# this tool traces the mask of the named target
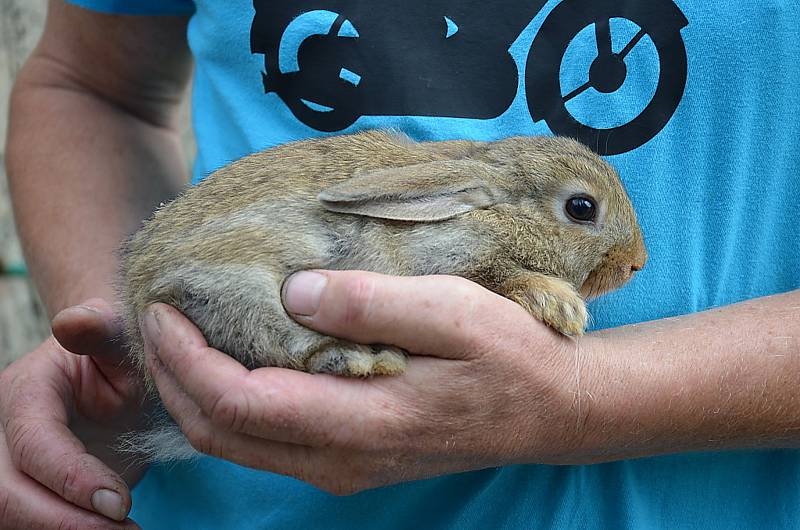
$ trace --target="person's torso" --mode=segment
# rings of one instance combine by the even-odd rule
[[[382,127],[396,127],[418,140],[466,139],[489,140],[513,135],[562,134],[577,137],[616,165],[636,208],[650,256],[648,264],[628,286],[590,305],[594,326],[600,328],[682,314],[800,287],[800,225],[795,218],[800,184],[800,5],[781,1],[708,2],[697,0],[431,1],[409,2],[342,0],[296,2],[197,0],[188,35],[196,60],[194,116],[199,151],[194,174],[195,182],[232,160],[261,149],[308,137]],[[134,492],[134,517],[146,528],[475,528],[800,528],[800,456],[795,450],[678,455],[591,466],[517,466],[439,478],[336,498],[292,479],[246,469],[209,458],[152,469]]]

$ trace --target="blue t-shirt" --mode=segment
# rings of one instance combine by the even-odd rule
[[[394,126],[420,140],[464,138],[486,140],[521,134],[575,135],[618,167],[639,216],[651,260],[628,286],[590,305],[596,328],[688,313],[800,287],[800,24],[799,4],[778,0],[704,1],[523,0],[498,2],[471,0],[281,2],[274,0],[73,0],[93,10],[137,14],[192,14],[187,37],[195,57],[194,122],[199,149],[194,171],[195,181],[243,155],[288,141],[367,128]],[[294,479],[247,469],[213,458],[153,467],[134,490],[133,518],[147,530],[262,528],[404,529],[409,527],[494,529],[551,528],[800,528],[800,451],[772,450],[682,454],[587,466],[518,465],[401,484],[338,499]]]

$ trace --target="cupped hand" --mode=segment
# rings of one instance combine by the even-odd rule
[[[119,340],[120,330],[109,305],[101,300],[91,300],[83,305],[65,309],[53,319],[53,336],[0,373],[0,528],[115,528],[138,528],[127,516],[131,503],[129,488],[120,473],[125,469],[129,481],[135,479],[142,470],[126,466],[112,448],[119,434],[135,427],[141,415],[142,387],[126,365]]]
[[[446,276],[394,277],[362,272],[301,272],[289,279],[284,291],[284,306],[300,323],[324,333],[366,344],[392,344],[412,353],[407,371],[403,376],[353,379],[274,368],[247,369],[238,362],[207,345],[198,329],[175,309],[161,304],[152,306],[144,318],[146,360],[164,404],[196,450],[241,464],[295,477],[339,495],[398,482],[521,462],[570,462],[580,438],[574,403],[576,342],[556,334],[512,302],[462,278]]]

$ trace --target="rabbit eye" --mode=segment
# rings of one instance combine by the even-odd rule
[[[596,215],[596,206],[594,200],[588,197],[582,196],[575,196],[570,198],[566,201],[565,210],[568,216],[578,222],[585,223],[594,222]]]

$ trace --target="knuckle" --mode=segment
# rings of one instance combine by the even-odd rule
[[[250,421],[252,414],[250,403],[248,396],[242,389],[237,387],[228,389],[217,397],[213,402],[210,408],[209,414],[209,418],[212,424],[217,427],[225,430],[237,432],[241,430]]]
[[[41,433],[41,425],[22,422],[10,421],[6,427],[7,431],[7,437],[10,453],[15,464],[23,470],[27,472],[33,463],[32,456],[36,453],[33,449]]]
[[[65,466],[61,472],[57,485],[57,491],[63,498],[71,500],[76,498],[80,489],[82,474],[86,467],[82,459],[76,459],[71,461]]]
[[[501,313],[491,304],[495,298],[487,298],[483,289],[472,282],[462,278],[454,278],[453,280],[451,300],[458,300],[457,304],[448,309],[449,316],[455,328],[460,330],[460,339],[463,350],[474,352],[484,351],[492,345],[495,340],[495,333],[487,333],[487,328],[493,330],[497,328],[496,320]]]
[[[471,319],[476,313],[480,312],[481,306],[481,300],[480,293],[475,289],[476,285],[462,278],[452,278],[447,287],[447,298],[441,302],[446,305],[448,311],[454,319],[464,320]]]
[[[486,299],[483,295],[489,291],[484,292],[483,288],[474,283],[462,278],[454,278],[452,289],[453,299],[458,300],[457,307],[462,318],[470,318],[484,313],[486,309],[485,304]]]
[[[346,328],[357,327],[361,326],[369,321],[373,302],[375,295],[376,287],[374,279],[366,276],[355,276],[350,279],[345,286],[346,295],[340,306],[338,315],[339,319],[338,323]]]
[[[181,428],[190,444],[194,449],[201,453],[206,454],[213,455],[215,448],[215,437],[209,425],[204,422],[198,421],[194,421],[180,427]]]
[[[431,277],[431,279],[435,279],[436,284],[435,287],[445,290],[449,293],[452,293],[455,298],[459,298],[469,296],[474,296],[483,288],[473,281],[460,276],[448,275],[441,275],[439,276]]]
[[[21,471],[37,476],[39,480],[50,487],[63,498],[70,500],[78,498],[86,468],[86,462],[81,458],[62,460],[63,464],[52,468],[43,466],[36,456],[39,452],[36,448],[41,438],[42,424],[19,423],[10,425],[8,429],[8,441],[12,459]]]

